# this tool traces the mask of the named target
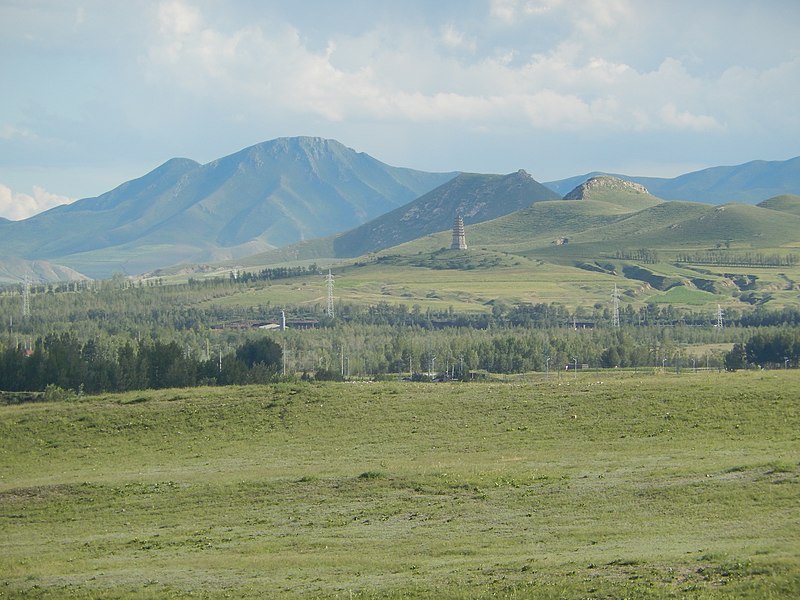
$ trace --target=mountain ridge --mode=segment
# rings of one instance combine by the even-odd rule
[[[316,137],[292,137],[265,141],[203,164],[188,158],[173,157],[141,177],[126,182],[101,195],[57,207],[19,222],[0,218],[0,256],[31,261],[46,261],[92,277],[108,277],[116,273],[135,275],[175,265],[240,260],[270,250],[289,260],[307,251],[314,257],[354,257],[440,231],[449,230],[456,215],[461,214],[468,226],[522,209],[534,202],[553,202],[595,177],[605,185],[591,185],[577,194],[582,200],[604,203],[603,211],[622,213],[658,205],[665,198],[691,197],[687,201],[701,200],[707,205],[730,203],[731,197],[775,211],[797,215],[800,189],[800,157],[784,161],[754,161],[731,167],[713,167],[669,179],[593,173],[542,185],[523,170],[505,175],[427,172],[391,166],[333,140]],[[3,279],[14,279],[13,269],[6,269]],[[431,195],[435,189],[452,182],[451,186]],[[623,181],[645,186],[645,192]]]
[[[643,185],[651,194],[666,200],[681,200],[717,204],[736,202],[748,204],[756,204],[768,198],[784,194],[800,194],[800,156],[781,161],[754,160],[737,165],[712,167],[691,172],[672,178],[665,178],[629,175],[596,171],[560,180],[545,182],[546,186],[560,194],[564,195],[582,183],[593,177],[606,175]]]
[[[335,140],[307,137],[275,139],[257,144],[202,165],[187,158],[172,158],[143,176],[124,183],[109,192],[55,208],[20,222],[0,222],[0,251],[6,256],[15,256],[29,260],[46,260],[67,266],[93,277],[108,277],[117,272],[133,274],[183,262],[197,262],[239,257],[301,240],[321,237],[347,230],[414,199],[453,177],[457,173],[431,173],[387,165],[368,155],[354,151]]]

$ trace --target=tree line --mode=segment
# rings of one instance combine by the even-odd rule
[[[657,252],[651,249],[643,248],[642,249],[624,250],[617,250],[615,253],[615,258],[625,260],[631,260],[647,264],[655,264],[659,262],[659,256]]]
[[[725,367],[729,370],[736,370],[756,366],[763,368],[790,367],[796,368],[800,359],[800,331],[786,329],[781,331],[771,332],[760,332],[752,336],[744,343],[736,343],[730,352],[726,353],[724,359]]]
[[[687,366],[691,359],[684,349],[690,344],[743,344],[755,334],[777,331],[800,325],[800,308],[740,310],[726,308],[724,328],[712,327],[717,315],[709,309],[688,310],[654,303],[636,307],[627,302],[620,310],[620,328],[613,327],[609,302],[572,308],[556,303],[509,303],[496,299],[485,313],[460,313],[450,308],[429,308],[414,304],[379,302],[371,305],[336,303],[336,319],[327,318],[322,303],[295,307],[270,304],[230,305],[223,301],[233,293],[260,284],[228,280],[178,285],[126,286],[115,280],[77,291],[62,291],[52,287],[31,297],[32,314],[21,319],[21,297],[17,288],[0,293],[0,350],[4,363],[0,389],[40,389],[49,384],[71,389],[119,391],[138,388],[268,381],[274,376],[274,361],[271,372],[235,364],[237,349],[247,343],[269,338],[284,349],[288,374],[330,377],[440,372],[459,373],[479,370],[506,373],[563,369],[575,360],[593,367]],[[317,320],[316,330],[266,333],[256,329],[212,329],[213,325],[235,321],[276,321],[282,309],[292,318]],[[713,367],[722,365],[722,350],[696,360]]]
[[[281,377],[282,349],[276,342],[267,338],[245,342],[233,352],[215,359],[198,360],[192,357],[176,342],[141,342],[137,344],[126,343],[111,354],[104,352],[95,339],[82,343],[70,334],[64,333],[38,339],[33,348],[10,347],[0,352],[0,389],[7,391],[42,391],[52,386],[76,392],[119,392],[142,389],[155,389],[204,385],[224,385],[273,382]]]
[[[681,263],[699,264],[719,266],[778,267],[789,267],[797,265],[800,261],[800,257],[796,254],[768,254],[756,252],[733,252],[717,250],[702,252],[683,252],[678,254],[677,261]]]

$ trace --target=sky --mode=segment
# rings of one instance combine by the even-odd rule
[[[303,135],[331,138],[391,165],[430,171],[512,172],[523,168],[542,183],[594,171],[668,177],[712,166],[740,164],[752,160],[785,160],[800,155],[800,3],[795,0],[402,0],[0,0],[0,218],[22,219],[59,204],[97,195],[144,174],[177,155],[205,163],[272,138]]]

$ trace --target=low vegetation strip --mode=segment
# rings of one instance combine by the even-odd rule
[[[16,597],[154,597],[569,598],[601,597],[788,598],[800,596],[800,562],[796,542],[800,533],[800,449],[798,445],[800,372],[784,371],[609,377],[609,373],[581,373],[537,383],[416,384],[410,383],[287,383],[263,386],[158,390],[0,407],[0,594]]]

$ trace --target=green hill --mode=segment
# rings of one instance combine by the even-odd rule
[[[571,200],[560,200],[537,203],[527,208],[505,216],[467,229],[467,241],[474,245],[489,245],[505,248],[545,245],[562,242],[579,232],[617,222],[622,215],[626,214],[620,207],[612,204],[590,200],[579,201]]]
[[[760,203],[756,206],[773,210],[790,213],[795,215],[800,216],[800,195],[786,194],[771,198]]]
[[[797,240],[800,229],[800,218],[749,205],[733,204],[715,207],[702,204],[678,202],[669,202],[636,213],[611,225],[582,233],[576,237],[576,241],[607,241],[623,247],[645,247],[649,248],[666,247],[700,247],[721,242],[747,248],[778,247]]]
[[[764,199],[783,194],[800,194],[800,156],[784,161],[768,161],[758,160],[738,165],[713,167],[688,173],[672,178],[666,178],[618,175],[614,177],[644,185],[651,193],[660,198],[718,204],[736,202],[754,204]],[[544,184],[563,195],[591,177],[605,174],[597,172],[586,174]]]
[[[259,266],[291,261],[311,260],[321,258],[341,259],[352,258],[410,242],[443,231],[449,238],[455,216],[462,215],[466,224],[483,222],[533,206],[550,201],[558,196],[537,182],[523,170],[506,175],[464,173],[411,202],[344,233],[322,239],[306,241],[261,253],[235,262],[243,266]]]
[[[628,294],[631,302],[653,301],[692,305],[712,302],[796,304],[796,283],[800,278],[794,267],[770,270],[763,257],[788,256],[800,242],[800,216],[749,205],[717,206],[686,202],[662,202],[635,212],[618,205],[594,200],[539,201],[513,213],[466,227],[468,252],[446,251],[452,239],[449,228],[378,252],[377,261],[359,259],[360,267],[339,268],[361,301],[447,302],[466,311],[496,297],[511,302],[561,301],[569,304],[592,303],[607,295],[607,288],[617,282]],[[284,260],[330,258],[330,238],[298,246],[283,255]],[[729,257],[716,269],[708,266],[709,251],[723,253],[713,259]],[[677,286],[678,290],[667,296],[653,295]],[[697,256],[700,264],[693,266],[686,256]],[[263,254],[253,267],[267,263]],[[749,253],[754,263],[741,262]],[[731,264],[751,265],[733,270]],[[278,263],[278,250],[270,258]],[[442,269],[453,271],[443,276]]]
[[[557,195],[534,180],[528,173],[522,171],[506,175],[462,174],[422,196],[416,200],[336,237],[333,244],[335,257],[353,257],[386,248],[436,232],[450,229],[456,216],[462,216],[466,225],[482,222],[517,211],[538,202],[556,199]]]

